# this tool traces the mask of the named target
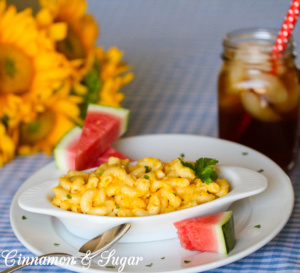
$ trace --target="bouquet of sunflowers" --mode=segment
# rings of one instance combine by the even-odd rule
[[[98,27],[93,17],[86,13],[86,0],[40,0],[40,9],[35,16],[30,8],[17,12],[15,5],[8,6],[5,0],[0,0],[0,167],[18,155],[26,155],[41,151],[50,154],[58,141],[66,132],[76,124],[82,124],[88,103],[99,103],[112,106],[119,106],[124,96],[120,91],[122,87],[130,82],[133,78],[130,68],[122,59],[122,52],[116,48],[111,48],[106,51],[101,47],[95,45],[98,34]]]

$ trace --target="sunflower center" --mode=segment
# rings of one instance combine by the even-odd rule
[[[34,144],[41,140],[45,139],[51,131],[52,130],[55,123],[56,118],[54,113],[52,111],[48,110],[40,114],[39,115],[36,120],[30,123],[24,123],[21,125],[20,136],[20,140],[21,144]]]
[[[30,57],[24,52],[19,48],[12,45],[8,45],[2,44],[0,47],[0,94],[11,93],[22,93],[28,91],[30,88],[31,84],[34,74],[34,70],[32,61]]]
[[[85,57],[85,51],[84,46],[79,36],[71,27],[72,26],[68,26],[68,30],[66,38],[64,40],[57,42],[56,49],[57,47],[57,51],[65,55],[69,60],[80,59]]]
[[[13,77],[17,71],[16,70],[15,64],[13,60],[11,59],[6,59],[4,64],[4,68],[7,75]]]

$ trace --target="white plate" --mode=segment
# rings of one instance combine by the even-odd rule
[[[146,135],[144,136],[131,137],[119,140],[114,147],[134,160],[147,156],[160,158],[164,161],[169,161],[183,154],[186,160],[195,160],[201,157],[209,157],[218,159],[221,164],[233,165],[243,167],[262,172],[268,179],[268,188],[261,194],[235,202],[229,209],[233,209],[237,242],[233,250],[228,255],[182,250],[178,239],[144,243],[117,243],[113,248],[116,252],[114,258],[144,257],[137,265],[126,265],[123,272],[199,272],[222,266],[242,258],[257,250],[273,239],[284,226],[288,220],[292,211],[294,200],[293,188],[289,178],[275,163],[263,155],[245,146],[214,138],[190,135]],[[63,173],[55,168],[54,161],[41,169],[29,178],[19,189],[12,202],[10,215],[12,227],[16,235],[23,245],[37,255],[53,252],[75,252],[86,241],[70,234],[56,218],[50,216],[35,214],[22,210],[17,203],[18,198],[25,189],[47,180],[56,178]],[[119,268],[118,264],[113,268],[108,268],[99,265],[95,262],[91,264],[90,269],[84,269],[80,263],[72,266],[62,265],[67,269],[79,272],[117,272]],[[26,221],[22,220],[23,214],[27,217]],[[151,267],[145,266],[152,263]],[[279,199],[286,202],[278,202]],[[260,228],[254,227],[260,224]],[[54,246],[57,242],[60,246]],[[184,263],[187,259],[190,263]]]

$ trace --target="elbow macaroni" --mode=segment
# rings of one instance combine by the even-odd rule
[[[105,216],[116,216],[120,217],[141,216],[146,216],[166,213],[199,205],[203,203],[208,202],[226,195],[229,191],[229,185],[226,179],[217,179],[209,185],[205,184],[198,178],[195,179],[195,174],[190,168],[184,167],[178,158],[168,163],[162,163],[159,159],[153,158],[144,158],[138,161],[136,165],[130,166],[128,159],[122,160],[111,157],[108,162],[99,166],[96,170],[89,173],[70,170],[67,174],[60,177],[58,186],[53,188],[55,196],[51,202],[62,209],[80,213]]]

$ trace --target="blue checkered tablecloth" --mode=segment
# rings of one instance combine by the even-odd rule
[[[217,136],[216,80],[221,63],[220,54],[222,50],[221,40],[224,33],[237,28],[248,27],[280,27],[290,2],[290,0],[135,0],[89,0],[89,11],[97,20],[100,25],[101,32],[98,44],[108,48],[115,45],[125,52],[124,58],[132,65],[135,75],[134,81],[128,86],[124,88],[125,98],[123,106],[132,110],[127,136],[164,133],[175,133]],[[290,220],[280,233],[269,243],[249,256],[228,265],[209,271],[217,273],[238,272],[250,273],[263,272],[300,272],[300,166],[290,175],[295,191],[295,205]],[[18,158],[0,169],[0,251],[16,249],[25,256],[33,256],[16,238],[10,225],[9,212],[12,199],[20,185],[38,169],[54,159],[42,154]],[[42,272],[61,273],[70,271],[54,266],[32,266],[21,270],[25,272]],[[294,31],[299,53],[300,41],[299,25]],[[0,257],[0,270],[6,269],[3,258]]]

